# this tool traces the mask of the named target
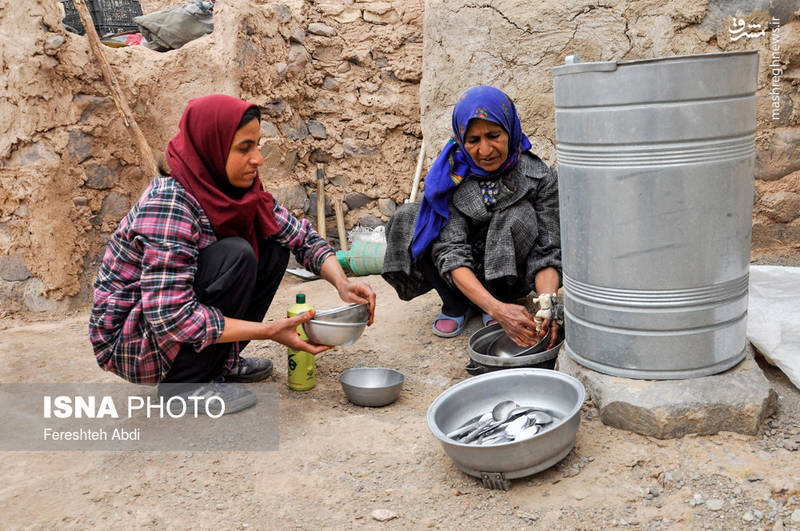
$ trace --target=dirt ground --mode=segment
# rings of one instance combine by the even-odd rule
[[[354,346],[336,348],[318,359],[317,387],[302,394],[287,389],[285,348],[266,342],[254,343],[245,351],[271,357],[277,366],[271,379],[280,383],[280,450],[255,452],[3,452],[0,461],[0,500],[4,528],[156,527],[161,528],[329,528],[362,527],[411,528],[515,528],[524,526],[559,529],[800,529],[800,414],[800,394],[779,371],[766,366],[764,370],[779,396],[777,411],[755,438],[731,433],[662,441],[603,426],[590,401],[584,405],[576,447],[561,464],[528,478],[515,480],[509,492],[485,490],[478,481],[459,472],[427,429],[425,414],[430,403],[445,389],[466,377],[466,342],[480,324],[476,318],[462,337],[444,340],[431,335],[430,322],[439,309],[432,293],[408,303],[400,301],[389,286],[378,277],[367,278],[379,295],[375,323]],[[0,321],[0,382],[117,382],[117,378],[98,369],[86,336],[86,313],[55,322]],[[338,373],[357,364],[394,367],[407,376],[399,401],[385,408],[361,408],[347,403],[337,381]],[[267,318],[280,318],[296,292],[303,291],[319,309],[338,305],[335,291],[323,281],[304,282],[287,274]],[[381,524],[371,516],[376,509],[386,509],[396,517]]]

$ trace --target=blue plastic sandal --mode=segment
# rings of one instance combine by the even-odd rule
[[[468,310],[466,314],[462,316],[450,316],[443,313],[440,313],[434,320],[432,329],[434,334],[439,337],[445,338],[449,338],[457,336],[463,332],[471,316],[471,312]],[[451,332],[444,332],[437,329],[436,326],[437,322],[444,319],[455,321],[457,325],[456,329]]]
[[[482,312],[482,322],[484,326],[488,326],[492,324],[495,324],[497,321],[492,318],[489,314],[484,312],[483,314]]]

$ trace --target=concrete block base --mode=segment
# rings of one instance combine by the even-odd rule
[[[606,375],[584,367],[568,356],[564,347],[559,352],[557,369],[580,380],[598,408],[602,422],[610,426],[662,439],[678,438],[688,434],[712,434],[722,431],[730,431],[755,436],[764,418],[769,415],[775,406],[776,394],[754,360],[752,348],[748,343],[748,353],[744,360],[728,371],[711,376],[680,380],[638,380]]]

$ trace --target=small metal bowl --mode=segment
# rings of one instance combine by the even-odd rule
[[[339,379],[343,389],[349,401],[356,405],[374,407],[380,407],[393,403],[399,396],[404,380],[404,375],[400,372],[393,369],[373,367],[359,367],[346,370],[341,374]]]
[[[322,345],[339,346],[345,346],[354,343],[362,334],[369,320],[369,304],[355,304],[347,306],[316,312],[314,318],[302,325],[305,333],[311,342]]]
[[[368,322],[369,318],[369,305],[365,303],[361,304],[352,304],[327,310],[321,310],[316,312],[313,320],[318,320],[327,322],[346,323],[357,323]]]

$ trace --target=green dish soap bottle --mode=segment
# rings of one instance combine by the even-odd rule
[[[315,356],[305,351],[288,348],[288,384],[291,390],[304,391],[312,389],[315,385]],[[287,317],[293,317],[299,315],[307,311],[313,310],[313,306],[307,303],[305,294],[299,292],[296,296],[296,302],[287,308]],[[297,331],[301,338],[307,342],[308,338],[303,330],[302,325],[297,325]]]

